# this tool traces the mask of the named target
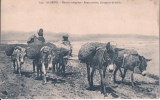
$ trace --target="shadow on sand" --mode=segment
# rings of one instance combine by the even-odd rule
[[[31,72],[21,71],[21,76],[24,76],[30,78],[32,76],[33,72]],[[20,74],[16,71],[13,73],[18,74]]]
[[[110,87],[106,87],[106,92],[112,95],[112,97],[117,98],[119,97],[117,92],[112,88]],[[99,85],[94,85],[92,89],[88,88],[87,89],[87,90],[92,91],[100,91],[101,90],[101,86]]]
[[[47,78],[47,82],[51,81],[52,84],[58,84],[65,83],[65,80],[61,79],[53,78],[55,79],[48,77]]]

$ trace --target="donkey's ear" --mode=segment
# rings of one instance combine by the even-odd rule
[[[118,52],[124,50],[124,48],[115,48],[115,51]]]
[[[106,49],[109,50],[110,48],[110,43],[109,41],[106,45]]]
[[[24,49],[24,52],[27,53],[27,49]]]
[[[153,60],[151,59],[146,59],[147,62]]]
[[[143,56],[139,56],[141,55],[138,56],[140,61],[141,61]]]
[[[20,46],[16,46],[15,49],[17,49],[21,51],[22,48]]]

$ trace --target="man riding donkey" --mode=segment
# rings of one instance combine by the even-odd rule
[[[57,68],[56,66],[57,74],[59,74],[65,76],[65,69],[67,62],[67,61],[71,56],[72,58],[72,46],[68,38],[69,37],[68,34],[66,34],[62,36],[62,38],[63,40],[59,42],[61,43],[58,43],[57,48],[58,58],[59,58],[56,62],[56,64]],[[55,68],[54,66],[54,70],[55,72]]]
[[[43,36],[43,29],[42,28],[40,29],[39,30],[37,34],[33,35],[28,39],[27,43],[29,46],[33,44],[36,44],[45,43],[45,40]],[[37,35],[38,34],[38,37]]]
[[[34,45],[41,44],[45,43],[45,38],[43,36],[43,30],[44,29],[40,28],[37,34],[32,35],[28,40],[27,42],[28,46]],[[35,72],[35,58],[33,61],[33,72]],[[38,36],[37,37],[37,35],[38,35]]]
[[[67,33],[66,35],[63,35],[63,37],[62,44],[63,44],[68,47],[69,47],[68,50],[69,50],[68,53],[67,58],[72,57],[72,46],[68,38],[69,37]]]

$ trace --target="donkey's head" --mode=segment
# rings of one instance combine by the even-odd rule
[[[151,59],[147,59],[142,56],[139,56],[140,63],[139,67],[139,71],[140,70],[142,75],[145,76],[147,72],[146,70],[147,64],[147,62],[153,60]]]

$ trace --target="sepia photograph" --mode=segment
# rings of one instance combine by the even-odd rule
[[[159,0],[0,0],[1,4],[1,17],[0,52],[0,99],[159,99],[159,49]]]

